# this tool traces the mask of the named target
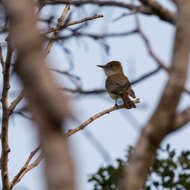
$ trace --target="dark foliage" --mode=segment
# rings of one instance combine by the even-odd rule
[[[156,189],[169,190],[185,190],[190,189],[190,151],[183,151],[179,154],[168,145],[164,148],[160,148],[157,153],[157,158],[153,165],[150,169],[150,173],[148,179],[144,188],[144,190]],[[130,147],[127,152],[126,159],[117,159],[116,162],[117,162],[116,166],[110,165],[106,167],[101,167],[95,174],[91,175],[88,181],[94,184],[93,190],[115,190],[122,175],[124,169],[132,152],[132,148]]]

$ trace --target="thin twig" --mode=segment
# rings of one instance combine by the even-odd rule
[[[70,5],[68,3],[65,7],[63,12],[61,16],[58,20],[56,28],[61,28],[61,27],[66,16],[70,9]],[[58,34],[59,30],[55,30],[57,31],[54,31],[54,33],[52,37],[48,43],[48,44],[45,51],[45,55],[46,57],[49,53],[52,46],[53,46],[54,38],[56,38]]]
[[[44,33],[45,35],[52,32],[57,32],[62,29],[66,28],[70,26],[82,23],[87,21],[92,20],[99,18],[102,18],[103,16],[104,15],[99,15],[95,14],[94,16],[84,18],[74,22],[66,23],[64,26],[60,25],[62,26],[58,26],[56,27],[51,29]]]
[[[37,160],[36,160],[31,164],[29,165],[30,162],[33,157],[37,152],[40,148],[41,147],[37,147],[34,151],[30,153],[30,155],[24,165],[20,170],[16,176],[14,178],[11,183],[11,188],[18,183],[27,172],[38,165],[43,158],[43,156],[41,155],[39,156]],[[121,105],[119,106],[115,106],[113,107],[96,114],[88,119],[88,120],[83,123],[78,127],[74,129],[68,131],[65,136],[68,137],[69,137],[75,133],[83,129],[92,122],[102,116],[116,110],[126,108],[125,105]],[[133,101],[136,104],[140,102],[139,98]]]
[[[162,62],[164,61],[162,61],[157,57],[153,51],[149,41],[145,34],[143,32],[141,28],[138,15],[136,13],[135,18],[136,23],[137,31],[143,40],[147,48],[150,55],[159,65],[159,66],[168,72],[169,72],[169,68]]]
[[[22,90],[16,99],[12,102],[10,106],[9,105],[10,115],[14,110],[15,108],[22,99],[23,99],[24,95],[24,90]]]
[[[172,21],[174,25],[176,23],[174,22],[176,19],[177,15],[174,13],[170,11],[166,8],[164,7],[160,4],[154,0],[140,0],[140,2],[142,2],[145,6],[150,7],[153,12],[161,18],[159,19],[162,19],[172,23]],[[172,19],[172,20],[169,19],[173,18]]]
[[[51,37],[50,40],[52,39],[55,40],[59,40],[72,38],[73,36],[80,37],[88,37],[92,38],[96,40],[101,39],[113,37],[121,37],[125,36],[125,37],[127,36],[136,34],[138,31],[135,29],[132,30],[118,33],[106,33],[104,34],[88,33],[76,31],[71,30],[72,33],[68,35],[60,36],[59,36],[55,38]]]
[[[126,106],[124,105],[122,105],[118,106],[117,105],[113,106],[113,107],[98,113],[91,117],[80,125],[80,126],[74,129],[68,131],[65,135],[67,137],[68,137],[79,131],[83,129],[88,125],[93,122],[93,121],[106,114],[110,114],[109,113],[116,110],[125,108],[126,110]],[[136,104],[140,102],[140,101],[137,97],[137,99],[133,101]]]
[[[167,72],[170,73],[170,68],[165,65],[161,59],[157,57],[155,53],[153,51],[150,43],[148,39],[144,33],[143,32],[141,28],[138,15],[136,14],[135,16],[137,31],[143,40],[145,44],[147,49],[148,49],[149,55],[157,62],[159,66]],[[184,87],[184,92],[188,93],[189,94],[190,94],[190,90]]]
[[[2,46],[0,42],[0,59],[2,67],[2,71],[4,72],[5,62],[3,56],[2,50]]]
[[[40,147],[38,147],[33,151],[31,152],[27,160],[24,165],[20,170],[16,176],[15,176],[10,184],[10,189],[18,183],[19,183],[23,176],[29,171],[38,165],[43,158],[43,156],[41,153],[38,157],[34,162],[30,164],[30,163],[32,159],[35,155],[40,149]]]
[[[61,88],[61,90],[66,91],[72,93],[80,94],[85,95],[91,95],[102,94],[106,92],[106,90],[104,89],[99,89],[89,90],[85,90],[81,88],[72,89],[68,88]],[[161,70],[161,68],[159,65],[158,67],[150,72],[147,73],[132,81],[131,80],[131,85],[135,85],[140,82],[152,76],[157,73]]]
[[[3,75],[3,86],[2,99],[1,99],[3,111],[2,116],[3,114],[2,123],[2,140],[1,147],[2,145],[1,162],[2,167],[1,172],[3,188],[1,189],[5,190],[8,190],[9,188],[9,183],[8,164],[8,154],[10,151],[9,145],[8,142],[8,134],[9,118],[8,99],[8,93],[10,86],[9,82],[10,74],[10,69],[12,54],[12,50],[8,41],[8,47],[7,52],[5,65]]]
[[[69,3],[76,6],[80,6],[86,4],[92,4],[100,6],[112,6],[117,7],[124,8],[137,12],[148,15],[157,15],[159,18],[172,24],[175,24],[176,22],[176,13],[171,11],[167,10],[167,15],[162,11],[157,11],[153,10],[150,8],[146,6],[142,5],[137,5],[116,1],[109,1],[87,0],[72,0],[74,1],[66,0],[47,0],[43,3],[46,4],[52,4],[50,5],[57,4],[65,4]]]

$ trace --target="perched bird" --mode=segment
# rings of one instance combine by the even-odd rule
[[[128,79],[124,74],[123,71],[121,64],[119,61],[112,61],[104,65],[96,65],[101,68],[102,68],[107,76],[106,83],[106,89],[108,92],[111,98],[116,100],[116,106],[117,104],[117,99],[121,98],[123,101],[126,107],[126,108],[130,109],[131,108],[136,108],[136,106],[134,103],[129,97],[136,98],[135,92],[134,92]]]

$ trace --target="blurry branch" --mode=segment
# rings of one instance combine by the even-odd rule
[[[19,183],[23,176],[32,169],[36,167],[37,165],[38,167],[38,165],[43,158],[43,156],[41,153],[36,160],[34,160],[30,165],[30,163],[32,159],[35,155],[40,149],[40,147],[38,147],[33,151],[31,152],[27,160],[24,165],[20,170],[16,176],[14,178],[10,184],[10,189],[11,189],[18,183]]]
[[[2,49],[2,45],[0,43],[0,59],[2,67],[2,71],[4,72],[5,62],[3,56]]]
[[[127,109],[125,105],[121,105],[117,106],[113,106],[113,107],[98,113],[94,115],[84,122],[78,127],[74,129],[69,130],[65,135],[67,137],[68,137],[79,131],[83,129],[91,123],[100,117],[106,114],[108,114],[112,112],[113,111],[125,108],[126,109]],[[141,101],[138,98],[137,99],[133,101],[136,105],[137,104]]]
[[[173,130],[177,130],[180,129],[189,122],[190,122],[190,107],[177,114],[175,120],[173,128]]]
[[[161,68],[159,65],[158,67],[150,72],[147,73],[143,75],[137,79],[136,79],[132,81],[131,80],[131,85],[134,85],[152,76],[159,72],[161,69]]]
[[[135,19],[136,17],[136,25],[137,31],[140,36],[144,42],[148,51],[150,56],[159,64],[159,66],[168,72],[169,72],[169,68],[157,57],[153,51],[149,41],[148,39],[141,29],[139,19],[138,20],[136,16]]]
[[[113,19],[113,22],[115,22],[127,16],[130,16],[135,14],[139,12],[136,11],[133,11],[129,13],[124,13],[117,17],[118,18]]]
[[[110,6],[124,8],[140,13],[147,15],[157,15],[159,18],[172,24],[175,24],[176,22],[176,13],[175,13],[164,8],[160,6],[154,6],[154,10],[152,7],[148,7],[144,5],[136,5],[122,2],[114,1],[104,1],[92,0],[94,1],[88,0],[76,0],[72,1],[68,0],[47,0],[43,2],[45,3],[43,4],[52,4],[50,5],[57,4],[65,4],[69,3],[76,6],[80,6],[86,4],[92,4],[102,6]]]
[[[54,32],[52,37],[48,43],[48,44],[45,51],[45,56],[47,56],[49,54],[50,50],[53,45],[54,41],[54,38],[56,38],[58,34],[60,28],[61,28],[65,18],[70,9],[70,5],[68,3],[65,7],[63,12],[61,16],[58,20],[57,24],[56,29]]]
[[[162,95],[159,103],[155,111],[143,129],[141,134],[139,138],[133,153],[130,158],[129,163],[126,167],[125,171],[125,175],[121,178],[119,189],[124,190],[128,189],[133,190],[138,190],[144,187],[146,181],[149,173],[149,169],[155,160],[156,154],[157,149],[164,138],[170,133],[174,131],[175,120],[177,116],[176,115],[176,109],[179,104],[182,93],[183,92],[185,83],[187,79],[189,58],[190,46],[190,28],[187,24],[190,19],[190,1],[185,1],[181,0],[179,4],[179,15],[177,19],[177,24],[176,28],[175,41],[173,51],[172,63],[170,68],[169,77]]]
[[[136,29],[129,31],[118,33],[111,33],[99,34],[93,33],[95,34],[91,33],[86,33],[77,31],[70,29],[70,30],[72,33],[68,35],[60,36],[52,39],[54,40],[60,40],[65,39],[65,40],[74,37],[72,36],[79,37],[89,37],[94,39],[95,40],[103,39],[105,38],[116,37],[120,37],[132,35],[137,33],[137,30]],[[49,38],[51,39],[53,38]]]
[[[13,101],[9,107],[10,113],[11,114],[14,110],[15,108],[22,99],[23,99],[24,95],[24,91],[23,89],[15,100],[13,100]]]
[[[38,146],[35,150],[31,152],[27,160],[24,165],[20,170],[16,176],[14,178],[10,184],[10,187],[13,188],[16,184],[20,182],[20,181],[28,171],[29,171],[38,165],[44,157],[41,153],[36,160],[31,164],[30,163],[32,159],[40,149],[40,146]],[[93,135],[89,132],[86,131],[85,135],[88,139],[90,136],[90,142],[94,144],[105,160],[106,161],[110,161],[110,157],[108,153],[106,153],[106,151]],[[110,113],[112,111],[119,109],[126,108],[123,106],[115,106],[107,111]],[[30,120],[32,120],[32,118],[25,115],[22,115],[24,113],[22,112],[16,112],[14,113],[21,114],[24,118],[25,117]],[[66,137],[68,137],[72,135],[72,134],[68,136]],[[105,112],[104,114],[106,114]]]
[[[100,89],[88,90],[84,90],[80,88],[74,89],[65,88],[61,88],[61,90],[68,92],[73,93],[84,95],[92,95],[101,94],[106,92],[105,89]]]
[[[20,94],[18,96],[11,104],[9,108],[10,109],[10,113],[12,113],[15,108],[20,101],[24,98],[24,91],[22,90]],[[67,5],[64,10],[60,18],[58,19],[57,28],[60,27],[61,27],[65,17],[66,17],[66,15],[70,9],[70,7],[71,6]],[[52,40],[50,40],[48,44],[45,52],[46,56],[48,55],[52,46],[54,41]],[[55,31],[53,35],[55,37],[56,37],[58,33],[57,32],[59,31]],[[43,6],[41,6],[38,11],[38,14],[39,12]]]
[[[140,25],[139,19],[136,19],[136,25],[137,29],[136,29],[139,34],[144,42],[148,51],[150,56],[158,63],[159,67],[160,67],[170,74],[171,68],[167,67],[163,62],[161,59],[159,59],[153,51],[149,41],[145,34],[143,32]],[[188,89],[184,87],[184,91],[189,94],[190,94],[190,90],[188,90]],[[137,18],[136,16],[135,18]]]
[[[154,0],[139,0],[141,3],[148,7],[150,7],[150,8],[156,15],[160,17],[160,19],[167,21],[173,24],[175,24],[177,17],[177,15],[175,13],[170,11],[159,4],[159,3]]]
[[[44,33],[45,35],[52,32],[57,32],[70,26],[82,23],[88,21],[93,20],[98,18],[102,18],[103,16],[104,15],[99,15],[95,14],[95,15],[91,17],[87,17],[80,20],[74,22],[66,23],[66,24],[62,26],[63,25],[59,26],[58,26],[54,28],[49,29],[48,31]]]
[[[69,117],[71,120],[71,110],[68,101],[64,95],[60,93],[48,69],[45,64],[44,57],[42,51],[42,44],[39,31],[36,28],[36,19],[34,13],[34,0],[6,0],[3,1],[10,20],[11,42],[17,50],[18,57],[15,65],[15,69],[20,78],[23,83],[25,93],[28,100],[32,115],[38,126],[41,145],[46,163],[45,168],[45,172],[47,180],[47,185],[48,189],[55,189],[60,190],[64,188],[68,190],[74,190],[75,185],[74,182],[73,167],[68,145],[62,133],[61,125],[67,123],[65,122]],[[8,190],[8,188],[4,188],[4,190]],[[54,161],[56,156],[56,162]]]
[[[78,88],[76,89],[81,88],[81,78],[79,76],[72,74],[71,73],[67,71],[63,71],[56,69],[51,68],[50,70],[55,72],[59,74],[67,76],[70,80],[70,81]]]
[[[2,189],[4,190],[8,190],[10,185],[9,181],[8,164],[8,154],[10,151],[8,140],[8,135],[9,117],[8,98],[8,93],[10,86],[9,82],[10,76],[10,70],[12,55],[12,51],[9,41],[8,43],[8,47],[6,57],[6,59],[3,70],[3,89],[1,101],[2,103],[2,129],[1,133],[2,137],[1,149],[2,147],[1,160],[1,169],[2,185]]]
[[[81,88],[72,89],[66,88],[61,88],[61,90],[66,91],[72,93],[77,93],[83,95],[93,95],[105,93],[107,91],[104,89],[100,89],[88,90],[84,90]],[[158,67],[150,72],[147,73],[136,79],[132,81],[131,80],[131,85],[135,85],[140,82],[152,76],[157,73],[161,70],[161,68],[159,65]]]

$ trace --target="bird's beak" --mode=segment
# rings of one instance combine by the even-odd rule
[[[106,68],[106,65],[95,65],[103,69]]]

